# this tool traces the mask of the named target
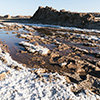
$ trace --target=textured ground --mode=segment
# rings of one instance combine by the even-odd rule
[[[1,92],[6,96],[8,93],[8,98],[17,99],[17,98],[22,99],[33,99],[31,100],[38,99],[56,99],[54,100],[61,99],[65,100],[68,99],[83,99],[85,100],[94,99],[96,100],[100,94],[100,60],[99,62],[100,56],[99,50],[100,48],[100,35],[99,37],[100,31],[98,30],[94,30],[80,29],[69,27],[64,27],[48,25],[36,24],[28,24],[6,23],[1,23],[0,28],[0,32],[1,36],[0,37],[1,41],[5,41],[5,44],[9,45],[8,46],[8,48],[10,54],[13,59],[20,63],[26,64],[27,68],[23,67],[19,63],[16,67],[16,63],[12,64],[15,61],[10,61],[10,59],[9,54],[4,52],[9,52],[7,51],[1,50],[1,66],[3,66],[1,69],[1,75],[3,71],[4,72],[8,75],[6,80],[6,78],[2,81],[1,82],[5,92]],[[37,71],[41,69],[34,69],[36,68],[43,68],[42,71],[44,72],[39,72]],[[24,97],[26,94],[23,92],[28,91],[27,93],[28,97]],[[9,92],[11,88],[13,92]],[[23,94],[18,92],[20,91],[24,93]],[[1,44],[1,47],[7,47],[7,46],[2,46]],[[15,78],[16,75],[19,78]],[[55,84],[57,85],[55,90]],[[40,94],[38,90],[42,90],[40,92]],[[15,49],[12,48],[12,44],[13,46]],[[49,88],[44,88],[47,86]],[[2,59],[2,55],[4,56]],[[3,38],[6,37],[7,39]],[[58,80],[57,79],[56,77],[58,77]],[[23,85],[26,84],[26,86]],[[11,41],[13,42],[8,42]],[[51,75],[50,77],[48,76]],[[24,78],[27,77],[29,78]],[[6,87],[4,86],[7,85]],[[13,90],[15,89],[16,91]],[[35,92],[30,92],[33,91]]]

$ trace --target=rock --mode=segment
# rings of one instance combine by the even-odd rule
[[[92,53],[96,56],[94,57],[100,58],[100,53]]]
[[[48,71],[47,69],[40,68],[38,69],[29,71],[32,73],[41,74],[39,73],[44,73]]]
[[[59,57],[59,54],[52,52],[50,56],[52,57],[50,58]]]
[[[65,78],[67,82],[71,82],[71,81],[68,76],[65,76]]]
[[[4,80],[6,77],[6,75],[10,74],[10,71],[6,71],[8,72],[2,72],[0,75],[0,81]]]
[[[34,33],[30,32],[29,31],[29,35],[32,35]]]
[[[37,46],[40,44],[37,42],[35,42],[34,45]]]
[[[39,62],[43,65],[46,63],[44,62],[46,61],[42,60]]]
[[[11,16],[9,15],[5,15],[4,18],[11,18]]]
[[[10,71],[7,71],[6,73],[7,75],[10,74]]]
[[[78,68],[77,71],[78,74],[79,72],[79,75],[86,75],[86,73],[84,69],[82,68]]]
[[[4,80],[6,76],[6,73],[4,72],[0,74],[0,81]]]
[[[98,61],[97,63],[96,61],[96,66],[100,67],[100,61]]]
[[[59,54],[52,52],[50,56],[49,62],[52,64],[58,64],[57,60],[59,59]],[[55,59],[55,60],[54,61],[54,59]]]
[[[3,63],[7,63],[7,61],[4,57],[0,57],[0,59]]]
[[[5,34],[10,34],[8,32]]]
[[[0,53],[2,53],[2,49],[0,47]]]
[[[18,32],[12,32],[12,34],[16,34]]]
[[[47,24],[53,24],[67,26],[82,27],[92,22],[92,20],[93,22],[95,17],[91,14],[87,13],[81,13],[66,11],[63,9],[59,11],[58,12],[55,8],[54,10],[52,7],[45,6],[47,7],[39,7],[35,14],[31,17],[31,20],[37,22]]]
[[[13,65],[9,65],[10,68],[11,66],[11,68],[19,71],[23,69],[18,66],[16,66],[12,64]]]
[[[63,9],[61,10],[59,11],[61,12],[68,12],[64,9]]]
[[[21,54],[26,53],[28,52],[26,51],[21,50],[20,53],[23,53]]]

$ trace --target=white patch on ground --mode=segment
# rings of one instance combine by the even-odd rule
[[[42,55],[45,55],[49,53],[49,49],[48,48],[44,48],[44,47],[39,45],[37,46],[36,46],[33,44],[23,41],[18,44],[20,44],[24,46],[25,46],[25,47],[29,52],[33,53],[38,52]]]
[[[22,25],[18,23],[8,23],[4,22],[6,23],[1,23],[5,26],[10,26],[15,25],[21,27]]]
[[[30,35],[20,34],[20,37],[26,38],[29,37],[29,38],[34,37]]]
[[[79,34],[77,33],[66,33],[64,34],[68,34],[76,36],[76,38],[80,38],[90,40],[100,41],[100,38],[97,37],[93,35],[88,36],[90,35]]]
[[[54,25],[44,24],[24,24],[27,25],[38,27],[49,27],[62,29],[73,30],[80,31],[89,32],[93,32],[100,33],[100,30],[92,29],[84,29],[73,27],[63,27],[58,25]]]
[[[82,51],[86,53],[88,53],[88,51],[86,49],[76,48],[76,50]]]
[[[30,31],[25,30],[22,28],[21,28],[16,32],[20,32],[27,33]]]
[[[75,85],[76,84],[72,84],[66,83],[65,77],[60,75],[57,73],[39,73],[41,69],[38,69],[39,70],[38,72],[41,76],[41,78],[36,73],[32,73],[29,71],[34,70],[34,71],[37,70],[37,69],[31,69],[23,67],[22,65],[17,63],[16,61],[12,60],[12,59],[8,53],[4,53],[1,49],[0,57],[2,57],[2,56],[7,60],[7,64],[4,64],[0,59],[0,72],[10,71],[10,74],[5,76],[7,77],[4,80],[0,81],[0,100],[59,100],[57,99],[64,100],[68,99],[75,100],[100,100],[100,96],[94,94],[88,90],[85,90],[85,92],[81,92],[77,95],[74,94],[71,90],[71,86]],[[22,68],[22,70],[20,71],[18,71],[9,67],[8,65],[10,65],[13,64]],[[50,77],[48,76],[52,76],[51,81],[49,81],[50,79]],[[42,77],[43,80],[41,80]]]
[[[61,66],[66,66],[68,64],[65,62],[63,63],[61,63],[60,66],[63,67]]]
[[[25,29],[34,30],[34,29],[28,26],[23,25]]]
[[[89,46],[95,46],[100,47],[100,44],[92,43],[87,42],[83,43],[84,45]]]
[[[14,25],[25,28],[26,29],[30,30],[34,30],[34,29],[26,25],[17,23],[3,23],[4,26],[10,26]]]
[[[16,23],[2,23],[5,25],[10,25],[8,26],[14,25],[21,26],[19,25],[24,26],[28,26],[41,27],[49,27],[62,29],[73,30],[79,31],[90,32],[100,33],[100,30],[92,29],[84,29],[73,27],[63,27],[58,25],[54,25],[44,24],[27,24],[23,23],[25,24],[21,23],[22,24]]]

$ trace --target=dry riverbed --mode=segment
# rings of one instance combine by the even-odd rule
[[[0,68],[1,73],[0,76],[1,90],[0,95],[4,94],[0,98],[1,99],[3,100],[3,96],[6,99],[22,99],[29,100],[40,99],[53,100],[51,99],[57,100],[61,99],[66,100],[66,99],[71,100],[79,100],[77,99],[86,100],[92,100],[90,99],[96,100],[100,98],[100,60],[100,31],[98,30],[93,30],[81,29],[56,26],[36,24],[28,24],[8,23],[1,23],[0,28],[0,40],[6,43],[0,43],[0,62],[1,70]]]

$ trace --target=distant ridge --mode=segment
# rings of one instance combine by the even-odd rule
[[[33,16],[31,18],[32,21],[34,22],[46,24],[50,24],[59,25],[66,26],[79,27],[83,27],[81,28],[86,27],[90,27],[94,22],[95,18],[92,14],[88,13],[83,13],[73,12],[67,11],[63,9],[59,11],[58,11],[55,9],[51,7],[45,6],[47,7],[42,7],[40,6]]]

